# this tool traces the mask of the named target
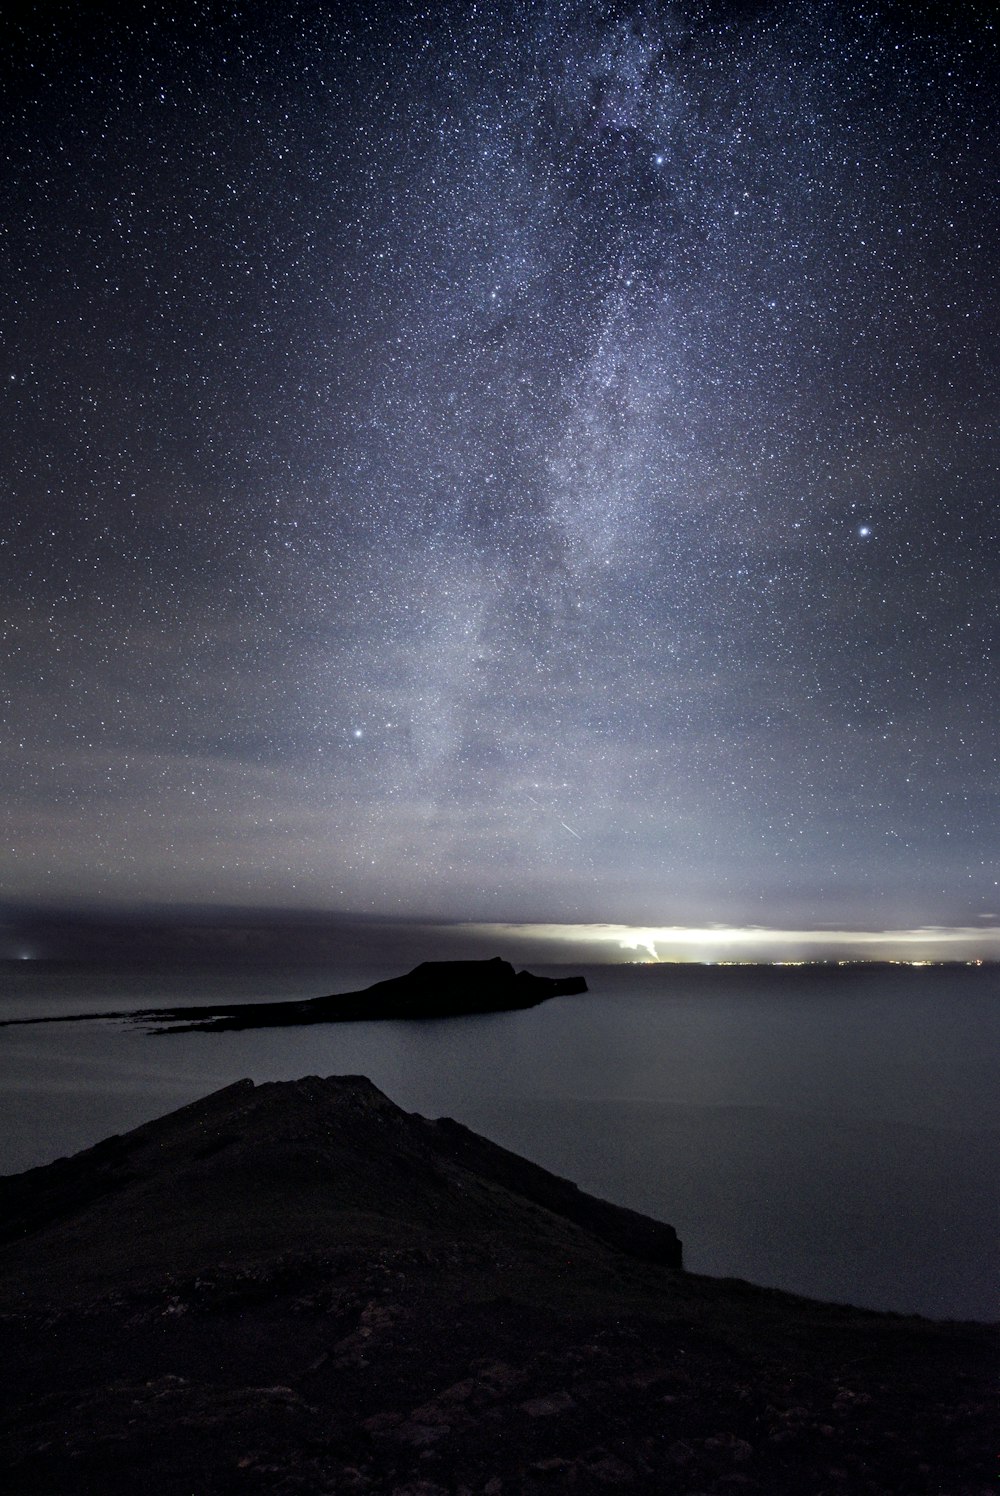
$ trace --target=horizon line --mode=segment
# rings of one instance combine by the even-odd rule
[[[553,949],[572,947],[577,960],[583,950],[601,951],[601,962],[623,964],[644,953],[646,962],[662,964],[715,964],[729,959],[754,963],[847,961],[1000,961],[1000,926],[927,925],[908,928],[858,929],[799,929],[761,925],[652,926],[611,923],[581,923],[475,922],[461,925],[463,934],[517,945]]]

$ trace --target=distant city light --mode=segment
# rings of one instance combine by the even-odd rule
[[[462,931],[493,942],[500,949],[523,952],[523,959],[566,961],[722,964],[762,963],[791,966],[822,962],[848,964],[873,961],[912,966],[931,965],[943,961],[979,963],[1000,960],[1000,926],[862,930],[825,929],[801,930],[760,926],[660,927],[634,927],[616,924],[463,924]]]

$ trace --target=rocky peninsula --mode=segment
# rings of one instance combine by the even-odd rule
[[[380,981],[362,990],[302,1000],[157,1008],[14,1020],[0,1026],[105,1019],[126,1019],[158,1025],[156,1033],[228,1030],[391,1019],[444,1018],[531,1008],[553,997],[583,993],[588,989],[584,977],[549,978],[518,970],[498,956],[487,960],[425,961],[405,975]]]
[[[0,1470],[9,1491],[66,1496],[190,1496],[532,1496],[543,1492],[737,1496],[986,1496],[995,1425],[989,1396],[999,1348],[996,1326],[940,1323],[817,1303],[746,1284],[687,1275],[673,1228],[597,1199],[455,1123],[404,1113],[362,1076],[255,1085],[247,1079],[73,1157],[0,1180]]]

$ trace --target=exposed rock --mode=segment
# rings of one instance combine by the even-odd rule
[[[532,1418],[550,1417],[568,1410],[575,1406],[573,1399],[565,1390],[559,1390],[553,1394],[529,1400],[521,1405],[522,1411]]]
[[[239,1083],[93,1150],[0,1182],[0,1407],[0,1485],[23,1496],[186,1496],[194,1490],[207,1496],[531,1496],[540,1492],[802,1496],[802,1492],[874,1496],[975,1496],[988,1488],[994,1428],[989,1389],[997,1361],[996,1329],[868,1313],[683,1273],[672,1229],[603,1203],[460,1127],[404,1113],[363,1077],[311,1078],[288,1084]]]

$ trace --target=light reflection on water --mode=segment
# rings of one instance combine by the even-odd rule
[[[592,991],[523,1012],[454,1020],[360,1024],[158,1037],[116,1022],[0,1029],[0,1129],[5,1140],[4,1171],[30,1167],[137,1124],[247,1074],[258,1081],[319,1073],[364,1073],[406,1109],[454,1117],[591,1190],[672,1222],[682,1237],[689,1269],[751,1278],[813,1295],[939,1315],[997,1318],[999,1213],[993,1184],[1000,1125],[1000,984],[996,971],[847,971],[816,982],[766,970],[604,967],[587,970]],[[179,1003],[307,996],[364,985],[389,972],[294,968],[121,972],[14,962],[4,967],[4,1016]]]

